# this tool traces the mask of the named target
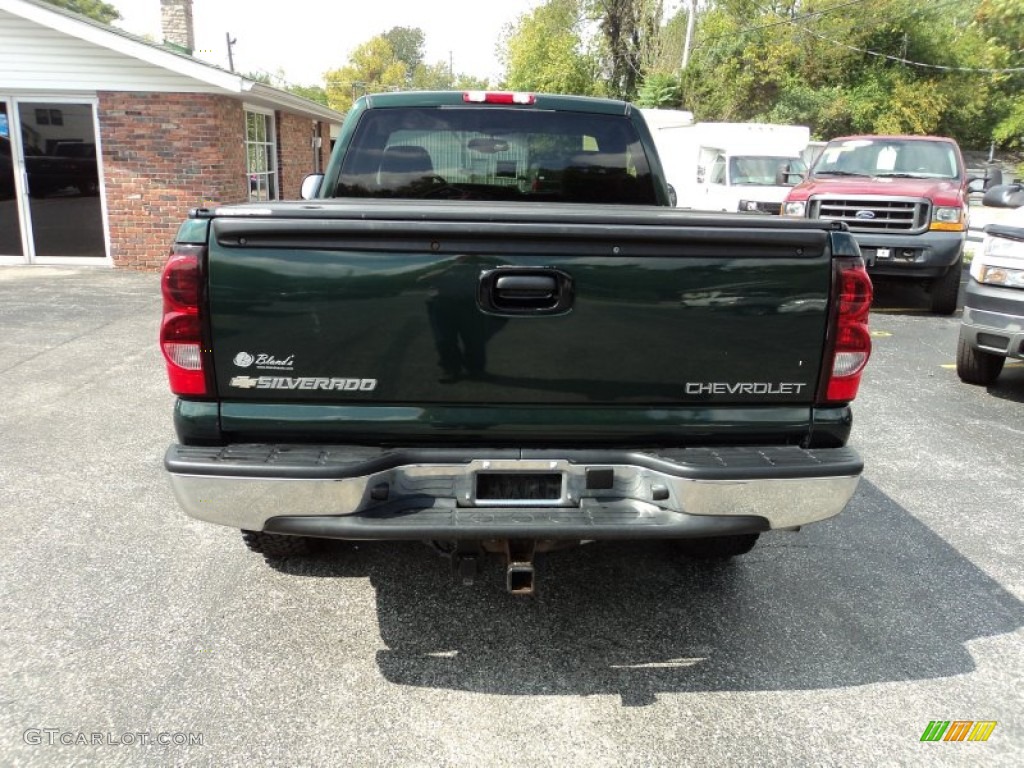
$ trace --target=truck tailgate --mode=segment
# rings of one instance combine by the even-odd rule
[[[829,229],[822,223],[747,217],[701,216],[661,208],[383,201],[361,200],[218,210],[209,233],[208,301],[215,376],[220,397],[225,401],[330,404],[574,405],[627,404],[812,404],[825,345],[832,269]]]

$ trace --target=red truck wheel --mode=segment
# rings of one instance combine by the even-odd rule
[[[963,264],[961,255],[952,267],[941,277],[935,279],[930,287],[932,312],[941,315],[950,315],[954,313],[957,307]]]

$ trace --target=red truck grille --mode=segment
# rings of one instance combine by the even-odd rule
[[[853,232],[915,232],[927,230],[929,221],[929,203],[924,200],[909,198],[894,198],[890,199],[843,197],[814,197],[810,202],[809,217],[845,222]]]

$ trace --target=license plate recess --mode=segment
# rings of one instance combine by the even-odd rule
[[[481,472],[476,475],[475,496],[478,502],[536,502],[541,501],[556,502],[561,501],[564,481],[563,474],[558,472]]]

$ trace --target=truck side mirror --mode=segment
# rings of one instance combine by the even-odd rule
[[[669,184],[667,186],[670,205],[673,207],[677,207],[678,199],[677,193],[673,185]]]
[[[1024,206],[1024,186],[1018,183],[1001,185],[991,187],[986,191],[982,201],[983,206],[1006,208],[1015,208]]]
[[[705,177],[705,166],[698,166],[697,171],[697,175],[696,179],[698,184],[703,184]]]
[[[794,186],[804,180],[805,176],[803,172],[793,169],[793,165],[789,163],[779,166],[775,179],[775,186]]]
[[[324,174],[310,174],[305,177],[302,182],[300,192],[301,199],[306,200],[310,200],[315,198],[319,190],[321,184],[324,178]]]

